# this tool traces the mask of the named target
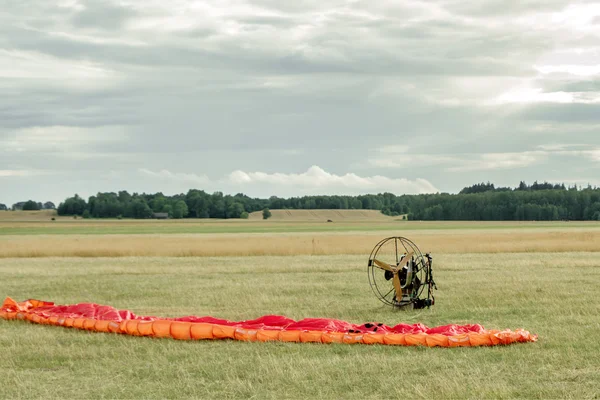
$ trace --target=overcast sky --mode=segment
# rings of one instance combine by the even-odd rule
[[[0,15],[0,203],[11,204],[19,200],[58,201],[76,193],[86,197],[100,191],[181,193],[193,188],[230,193],[244,192],[252,196],[325,194],[458,192],[463,186],[483,181],[515,187],[521,179],[600,185],[600,2],[555,0],[415,1],[379,0],[247,0],[138,0],[2,0]]]

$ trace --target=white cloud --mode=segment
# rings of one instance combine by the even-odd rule
[[[546,144],[538,145],[537,148],[543,151],[553,152],[558,151],[563,151],[574,148],[587,147],[589,146],[585,144],[577,144],[557,143],[553,143],[551,144]]]
[[[37,127],[24,128],[12,131],[5,135],[5,138],[0,139],[0,146],[5,150],[17,152],[43,152],[50,151],[59,153],[63,153],[68,156],[67,152],[87,148],[92,152],[95,150],[98,145],[124,141],[127,139],[126,132],[126,128],[121,126],[105,126],[89,128],[84,127],[62,126],[35,126]],[[94,155],[90,152],[90,156]]]
[[[587,157],[593,160],[594,161],[600,162],[600,149],[593,149],[595,150],[590,150],[585,153],[587,153]]]
[[[163,169],[157,172],[149,170],[150,169],[141,168],[137,170],[143,175],[157,179],[168,181],[184,182],[204,185],[210,183],[210,179],[205,175],[199,175],[192,173],[174,173],[167,170]]]
[[[385,153],[398,154],[398,153],[403,154],[408,152],[410,148],[409,146],[405,145],[391,145],[387,146],[384,146],[378,149],[381,153]]]
[[[403,168],[417,163],[422,166],[445,165],[445,170],[454,172],[459,171],[470,171],[504,169],[523,168],[544,160],[549,152],[541,150],[522,152],[486,153],[481,154],[475,153],[447,154],[405,154],[404,152],[394,153],[390,150],[392,147],[384,147],[377,150],[380,154],[376,154],[369,159],[370,166],[385,168]]]
[[[495,105],[514,103],[535,103],[540,102],[563,103],[572,103],[575,101],[573,93],[565,92],[545,92],[540,88],[513,88],[508,91],[503,93],[495,98],[491,103]]]
[[[228,177],[228,181],[233,184],[244,185],[264,184],[276,187],[293,187],[300,191],[304,190],[313,191],[319,190],[323,193],[337,193],[345,190],[349,193],[372,193],[378,191],[386,191],[396,193],[434,193],[439,191],[428,180],[418,178],[413,180],[402,178],[391,178],[379,175],[368,177],[362,177],[352,173],[341,175],[329,173],[317,166],[312,166],[306,172],[297,174],[254,172],[246,172],[239,170],[232,172]]]
[[[24,177],[33,176],[46,175],[50,172],[45,171],[35,170],[26,170],[20,169],[22,170],[0,170],[0,177]]]
[[[534,68],[543,74],[564,73],[577,76],[586,77],[592,76],[600,74],[600,65],[544,65],[540,66],[534,66]]]
[[[70,60],[51,56],[38,52],[0,49],[0,78],[5,78],[19,84],[21,87],[29,85],[61,87],[70,87],[71,89],[82,90],[93,88],[98,89],[104,89],[119,82],[120,78],[118,73],[98,63],[82,60]]]
[[[461,160],[461,165],[459,165],[448,168],[449,171],[469,171],[488,170],[507,169],[522,168],[530,166],[543,160],[547,157],[547,153],[542,151],[528,151],[526,152],[500,153],[486,153],[479,155],[475,155],[473,159],[465,158]]]

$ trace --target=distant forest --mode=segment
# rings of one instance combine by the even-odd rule
[[[161,193],[151,194],[130,194],[126,191],[99,193],[86,200],[76,195],[60,203],[57,209],[59,215],[72,215],[87,218],[154,218],[159,213],[170,218],[248,218],[248,214],[254,211],[284,209],[357,209],[380,210],[383,214],[415,220],[517,220],[525,221],[538,220],[548,221],[561,220],[600,220],[600,188],[590,186],[583,188],[575,186],[567,187],[563,184],[535,183],[531,185],[521,182],[516,188],[496,187],[490,183],[481,183],[466,187],[457,194],[442,193],[415,195],[397,195],[386,193],[351,196],[310,196],[283,198],[273,196],[267,199],[252,198],[242,194],[228,195],[218,192],[210,194],[201,190],[191,189],[185,194],[166,196]],[[29,201],[12,205],[26,209],[54,208],[52,203],[43,204]],[[0,204],[0,209],[7,209],[6,205]],[[267,217],[271,213],[265,212],[263,216]]]

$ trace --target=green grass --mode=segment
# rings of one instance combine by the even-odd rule
[[[404,221],[400,220],[389,222],[375,221],[361,221],[325,223],[294,221],[238,221],[228,220],[206,221],[191,220],[183,222],[174,221],[98,220],[83,220],[79,221],[32,221],[6,222],[0,221],[0,235],[50,235],[73,234],[83,235],[106,234],[195,234],[204,233],[208,234],[223,233],[287,233],[310,232],[347,232],[388,231],[401,229],[414,231],[429,230],[482,230],[527,229],[561,230],[574,228],[579,229],[600,229],[600,223],[594,222],[523,222],[511,221],[507,222],[479,221],[466,222],[458,221]]]
[[[492,348],[422,348],[386,346],[271,343],[250,343],[230,341],[185,342],[97,333],[11,321],[0,321],[0,367],[3,372],[0,397],[11,398],[360,398],[597,398],[600,394],[600,341],[596,340],[599,327],[600,262],[594,253],[533,254],[497,254],[435,255],[434,272],[439,289],[436,293],[436,305],[430,309],[410,312],[394,310],[379,303],[368,285],[364,256],[319,256],[220,258],[5,259],[0,266],[0,293],[17,299],[38,298],[62,303],[93,302],[108,304],[142,314],[165,316],[208,315],[239,320],[270,314],[283,314],[293,318],[316,317],[340,318],[358,323],[373,321],[389,324],[422,322],[430,326],[452,323],[480,323],[487,328],[525,328],[539,335],[539,342]]]

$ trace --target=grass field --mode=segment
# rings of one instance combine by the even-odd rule
[[[0,235],[0,295],[17,299],[38,298],[62,303],[93,302],[129,309],[135,313],[162,316],[205,315],[241,320],[268,314],[283,314],[296,319],[307,317],[337,318],[359,323],[373,321],[389,324],[421,322],[430,326],[452,323],[480,323],[487,328],[524,328],[539,335],[538,343],[488,348],[419,348],[386,346],[227,342],[187,342],[103,334],[0,320],[0,367],[3,372],[0,398],[374,398],[597,398],[600,394],[600,341],[596,340],[600,325],[600,304],[595,297],[600,291],[599,230],[595,224],[517,224],[431,223],[427,229],[360,231],[360,222],[350,223],[353,230],[292,232],[175,234],[156,232],[149,234],[57,234],[43,222],[10,222],[2,224],[31,224],[37,233]],[[434,253],[434,274],[439,287],[434,308],[410,312],[393,310],[378,302],[369,286],[365,267],[369,251],[379,239],[392,232],[413,238],[422,250]],[[98,221],[52,221],[79,225],[85,231]],[[239,255],[216,251],[233,246],[241,248]],[[198,247],[198,253],[174,254],[170,253]],[[128,226],[129,221],[112,221],[114,227]],[[287,226],[310,225],[301,222],[286,222]],[[159,222],[136,225],[157,228]],[[248,221],[221,224],[263,223]],[[218,256],[209,257],[211,247]]]

